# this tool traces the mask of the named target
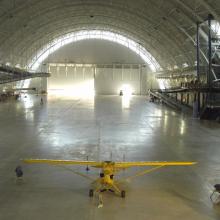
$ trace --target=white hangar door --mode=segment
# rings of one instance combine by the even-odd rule
[[[90,65],[78,64],[49,64],[49,72],[51,73],[51,77],[48,78],[48,93],[51,94],[56,94],[70,96],[90,96],[94,95],[94,70],[95,70],[94,66]]]
[[[95,72],[95,91],[97,95],[118,95],[120,90],[130,90],[131,94],[139,95],[140,93],[141,86],[140,85],[140,66],[138,65],[131,65],[125,64],[127,65],[97,65]]]

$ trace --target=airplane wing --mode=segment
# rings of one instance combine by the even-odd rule
[[[99,168],[103,167],[102,166],[102,162],[92,161],[85,161],[69,160],[59,160],[43,159],[23,159],[22,161],[25,163],[32,164],[37,163],[41,164],[58,165],[86,165],[93,166]]]
[[[126,168],[134,167],[145,166],[187,166],[196,164],[198,162],[182,161],[176,161],[178,162],[172,161],[169,162],[165,161],[145,161],[141,162],[115,162],[115,168],[121,169]]]
[[[121,169],[133,167],[144,166],[187,166],[196,164],[198,162],[184,162],[180,161],[178,162],[172,161],[168,162],[164,161],[145,161],[141,162],[114,162],[114,168],[117,169]],[[102,168],[103,166],[103,162],[95,161],[87,161],[67,160],[62,160],[44,159],[23,159],[25,160],[21,160],[25,163],[31,164],[36,163],[42,164],[57,165],[85,165],[92,166],[98,168]]]
[[[153,166],[153,168],[148,169],[138,172],[132,176],[127,177],[120,179],[117,181],[118,183],[126,181],[132,181],[130,180],[137,178],[135,177],[144,176],[142,175],[148,174],[157,170],[163,167],[168,166],[188,166],[196,164],[198,162],[194,162],[186,161],[187,162],[181,161],[177,162],[173,161],[168,162],[164,161],[147,161],[145,162],[116,162],[115,167],[119,169],[119,170],[122,169],[133,167],[144,166]]]

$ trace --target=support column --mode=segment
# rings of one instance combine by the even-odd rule
[[[197,46],[196,44],[197,48],[197,77],[198,85],[200,85],[200,45],[199,30],[199,22],[197,22]],[[198,115],[200,115],[200,105],[201,107],[200,100],[200,92],[198,92],[198,100],[197,98],[198,102],[197,100],[198,109],[197,107],[198,111]]]
[[[205,101],[209,102],[210,100],[210,95],[211,85],[211,81],[212,65],[212,43],[211,26],[211,22],[213,19],[213,17],[210,13],[208,16],[208,63],[209,61],[208,66],[207,81],[208,89],[207,100]]]

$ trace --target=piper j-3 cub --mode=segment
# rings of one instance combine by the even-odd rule
[[[86,170],[90,170],[88,166],[101,169],[99,178],[95,179],[89,176],[79,172],[70,169],[65,166],[66,169],[70,170],[76,174],[81,176],[92,180],[92,189],[90,189],[89,194],[90,197],[93,197],[94,193],[97,193],[107,191],[113,192],[123,198],[125,197],[125,191],[118,188],[118,184],[126,180],[130,180],[136,177],[144,175],[159,169],[160,168],[168,166],[187,166],[196,164],[196,162],[159,162],[155,161],[149,162],[151,161],[141,162],[122,162],[104,161],[100,162],[96,161],[92,161],[62,160],[39,159],[26,159],[22,161],[25,163],[32,164],[38,163],[36,164],[46,164],[59,166],[68,165],[82,165],[86,166]],[[115,179],[114,176],[121,170],[133,167],[141,167],[144,166],[152,166],[146,170],[141,171],[132,176],[122,179]]]

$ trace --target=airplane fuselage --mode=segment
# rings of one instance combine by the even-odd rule
[[[112,185],[114,182],[113,178],[114,176],[115,169],[114,168],[114,162],[110,161],[106,161],[104,162],[103,163],[103,167],[101,173],[100,172],[101,183],[104,184]]]

